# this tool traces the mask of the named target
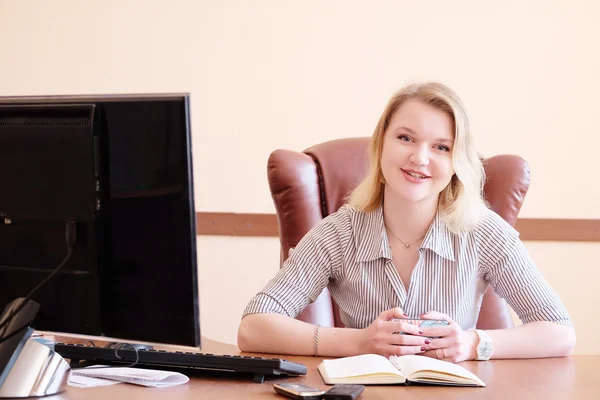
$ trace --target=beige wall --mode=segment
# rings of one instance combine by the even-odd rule
[[[211,1],[81,0],[0,0],[0,95],[25,95],[190,91],[191,95],[197,211],[274,212],[265,177],[267,155],[276,148],[302,149],[316,142],[339,137],[369,135],[390,93],[410,79],[439,79],[455,88],[468,106],[480,150],[485,154],[516,153],[529,160],[532,170],[531,189],[521,215],[526,217],[571,218],[599,218],[600,191],[596,187],[600,142],[595,119],[600,80],[600,57],[598,50],[600,4],[592,1],[440,1],[216,0]],[[232,343],[244,304],[278,268],[278,239],[198,237],[203,335]],[[527,243],[532,255],[571,311],[578,333],[577,353],[600,353],[594,307],[599,303],[600,243]]]

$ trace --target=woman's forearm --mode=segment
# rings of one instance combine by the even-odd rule
[[[494,346],[494,351],[491,359],[524,358],[535,358],[567,356],[572,352],[575,345],[576,338],[574,329],[570,327],[550,322],[540,322],[528,323],[514,328],[498,330],[486,330],[493,342]]]
[[[313,355],[315,333],[317,326],[279,314],[252,314],[244,317],[238,331],[238,347],[245,352],[305,355]],[[320,327],[318,334],[318,352],[319,356],[341,357],[360,354],[361,342],[361,330],[345,328],[330,328]]]

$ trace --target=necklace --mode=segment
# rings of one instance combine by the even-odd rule
[[[386,226],[386,229],[390,232],[391,232],[394,237],[403,244],[404,244],[405,248],[407,248],[407,249],[412,245],[418,242],[423,239],[424,239],[425,235],[419,239],[411,243],[407,243],[403,241],[390,229]]]

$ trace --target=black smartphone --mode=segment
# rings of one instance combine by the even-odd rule
[[[291,383],[287,383],[277,383],[273,384],[273,388],[277,393],[292,399],[307,400],[319,400],[325,392],[324,390],[314,388],[301,384]]]
[[[337,384],[322,395],[321,399],[326,400],[354,400],[362,394],[364,390],[364,385],[352,384]]]

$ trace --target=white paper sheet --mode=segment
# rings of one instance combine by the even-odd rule
[[[68,385],[73,387],[86,388],[102,386],[106,386],[110,385],[121,384],[122,382],[112,380],[95,378],[86,377],[84,376],[74,375],[70,373],[68,381]]]
[[[82,377],[89,378],[99,378],[103,381],[107,380],[128,383],[150,387],[165,387],[178,385],[187,383],[190,378],[180,373],[176,372],[147,369],[123,367],[119,367],[97,368],[101,366],[94,366],[87,368],[72,370],[70,378]]]

